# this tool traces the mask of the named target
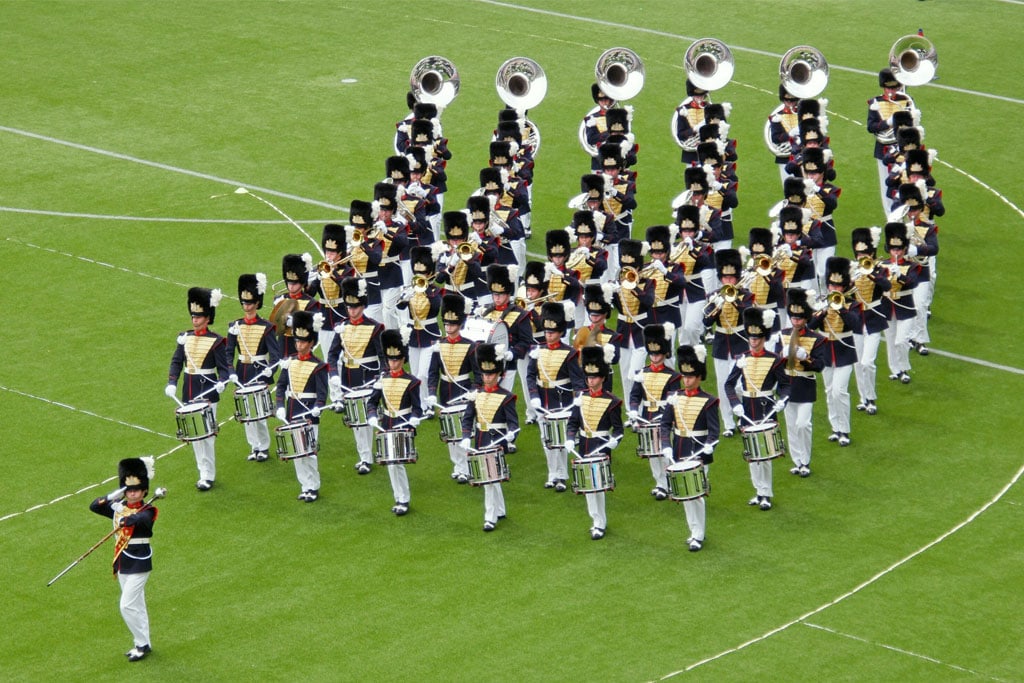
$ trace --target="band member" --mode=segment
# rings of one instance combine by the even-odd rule
[[[347,255],[346,227],[335,224],[327,224],[323,226],[321,244],[325,260],[317,266],[316,278],[314,282],[319,297],[320,309],[324,316],[324,324],[320,332],[319,345],[321,349],[330,349],[334,334],[334,327],[341,323],[345,317],[340,288],[340,282],[346,275],[355,275],[355,269],[341,262]]]
[[[898,380],[905,385],[911,382],[909,354],[911,334],[914,329],[914,318],[916,314],[916,308],[913,301],[913,291],[918,284],[920,275],[920,266],[904,258],[911,243],[908,237],[908,226],[903,223],[890,222],[885,225],[885,242],[889,257],[883,264],[887,271],[891,287],[886,295],[888,299],[888,325],[885,332],[890,380]]]
[[[892,210],[896,211],[904,204],[899,198],[899,187],[904,184],[913,184],[921,188],[919,181],[923,182],[925,186],[921,190],[924,206],[919,217],[929,222],[945,214],[945,208],[942,199],[942,190],[935,186],[935,181],[931,173],[931,165],[935,150],[928,150],[920,148],[906,151],[903,161],[890,179],[894,200]],[[900,132],[917,132],[918,128],[908,128]]]
[[[435,187],[437,191],[435,197],[438,212],[443,212],[445,194],[448,190],[446,167],[447,161],[451,159],[452,155],[447,145],[447,138],[442,137],[440,132],[441,128],[439,120],[435,123],[430,120],[421,120],[412,122],[410,143],[407,151],[411,153],[415,148],[423,149],[426,165],[422,181]],[[439,238],[439,234],[435,234],[435,238]],[[433,134],[436,128],[437,135]]]
[[[916,111],[916,106],[912,98],[904,92],[902,84],[896,79],[892,70],[887,68],[879,71],[879,85],[883,91],[881,95],[868,100],[868,110],[866,126],[867,132],[875,136],[874,157],[877,163],[881,202],[884,212],[888,212],[890,203],[887,194],[886,179],[888,175],[888,169],[885,164],[886,147],[895,141],[895,132],[893,122],[893,113],[903,110]]]
[[[119,488],[106,496],[94,500],[90,505],[91,511],[111,519],[116,530],[113,565],[113,572],[121,586],[120,613],[133,638],[133,647],[125,654],[131,663],[144,658],[152,651],[148,613],[145,597],[145,587],[152,570],[152,548],[150,544],[158,510],[144,500],[154,473],[154,460],[150,455],[142,458],[129,458],[121,460],[118,467]]]
[[[676,210],[676,226],[678,230],[677,244],[673,250],[671,257],[683,272],[685,280],[682,296],[680,317],[683,325],[678,329],[680,342],[686,345],[697,345],[702,342],[704,331],[703,317],[709,292],[714,292],[716,283],[715,254],[709,242],[700,236],[700,208],[691,204],[685,204]]]
[[[619,285],[614,295],[613,302],[618,313],[616,330],[621,337],[620,358],[620,372],[624,394],[628,396],[632,390],[633,377],[642,369],[646,355],[643,336],[644,327],[649,321],[649,312],[654,303],[655,294],[653,283],[639,275],[643,256],[644,244],[638,240],[626,239],[619,243]]]
[[[844,447],[850,445],[850,404],[849,381],[857,360],[857,347],[853,337],[861,328],[861,321],[857,311],[851,309],[846,293],[851,291],[851,265],[850,260],[842,257],[831,257],[826,264],[827,297],[824,308],[812,314],[808,327],[823,334],[824,365],[822,375],[825,387],[829,419],[832,430],[828,440]]]
[[[588,285],[584,287],[584,305],[578,308],[583,308],[588,319],[588,324],[577,329],[573,337],[572,344],[575,348],[580,349],[586,346],[599,346],[612,345],[614,349],[611,365],[618,365],[622,339],[620,334],[606,326],[607,320],[611,313],[614,293],[614,286],[610,283]],[[613,378],[609,375],[606,380],[605,390],[610,393],[613,388]]]
[[[683,390],[674,392],[667,399],[667,405],[660,418],[661,442],[666,445],[663,451],[666,460],[670,463],[695,458],[701,460],[705,478],[714,459],[713,452],[719,436],[719,400],[701,388],[701,381],[706,379],[706,352],[703,346],[681,346],[678,350],[678,361]],[[701,551],[705,541],[706,531],[706,498],[702,496],[697,499],[682,501],[690,533],[687,543],[691,552]]]
[[[497,249],[496,262],[505,265],[520,265],[525,262],[525,232],[519,206],[525,207],[529,216],[529,204],[525,197],[525,189],[517,199],[511,193],[505,170],[497,167],[488,167],[480,171],[480,189],[489,202],[484,213],[485,218],[483,232],[493,239]],[[474,229],[477,229],[475,212],[471,217]],[[502,161],[508,157],[499,157]]]
[[[716,248],[731,248],[734,237],[733,211],[738,205],[738,183],[735,178],[726,175],[727,164],[723,144],[719,139],[714,141],[701,143],[698,147],[699,167],[710,170],[708,191],[705,200],[707,206],[719,212],[722,225],[720,246]],[[710,133],[717,133],[717,125],[702,126],[701,130],[710,129]]]
[[[427,246],[439,239],[441,215],[438,201],[439,189],[425,180],[429,172],[428,162],[425,150],[419,147],[410,147],[406,155],[409,163],[409,181],[399,199],[404,204],[409,215],[416,219],[409,225],[410,235],[410,246]],[[403,265],[407,262],[403,260]]]
[[[530,324],[532,338],[531,343],[531,349],[545,344],[545,335],[541,318],[542,305],[548,298],[548,282],[545,264],[538,261],[528,261],[524,271],[523,284],[520,289],[523,309]],[[527,375],[529,363],[529,352],[526,357],[519,360],[517,364],[517,371],[524,396],[528,395],[527,384]],[[537,423],[537,413],[528,400],[525,409],[527,425]]]
[[[494,322],[500,321],[505,323],[508,328],[509,336],[508,351],[512,353],[515,362],[525,359],[533,343],[533,331],[530,319],[525,310],[514,303],[511,296],[514,290],[513,282],[517,279],[517,270],[515,266],[506,266],[492,263],[487,270],[487,279],[493,303],[478,314],[483,319]],[[512,390],[515,379],[515,372],[507,372],[502,380],[502,387],[508,391]]]
[[[330,384],[334,393],[344,393],[369,388],[382,371],[383,366],[380,336],[384,329],[383,325],[365,315],[367,304],[367,284],[364,278],[349,277],[342,280],[342,294],[349,320],[336,329],[337,335],[327,357],[327,362],[330,368]],[[352,427],[359,460],[354,466],[360,476],[371,472],[372,460],[373,430],[368,425]]]
[[[812,220],[817,222],[820,229],[821,241],[814,249],[813,256],[817,280],[819,284],[825,281],[825,264],[828,258],[834,255],[837,243],[837,237],[833,214],[837,207],[841,189],[826,179],[827,167],[823,149],[805,149],[802,154],[802,169],[805,180],[811,181],[805,185],[808,189],[805,205],[810,209]],[[815,290],[820,292],[820,286]]]
[[[346,229],[346,242],[349,249],[351,270],[343,272],[338,279],[339,286],[344,277],[358,276],[366,280],[369,285],[368,292],[368,313],[377,320],[383,315],[379,270],[384,251],[383,242],[380,238],[380,230],[374,223],[374,204],[360,200],[353,200],[350,205],[349,225]],[[342,301],[339,311],[344,314],[346,310]],[[326,353],[322,346],[321,353]],[[327,351],[332,347],[328,346]]]
[[[775,159],[780,175],[780,181],[784,182],[789,175],[786,170],[786,165],[793,151],[793,143],[799,136],[798,104],[801,99],[790,93],[780,84],[778,94],[781,104],[772,111],[768,118],[768,137],[770,141],[769,147],[775,154]]]
[[[398,306],[409,319],[402,325],[410,330],[410,336],[408,344],[408,358],[410,370],[417,377],[425,379],[428,375],[433,346],[441,336],[438,320],[441,304],[442,293],[435,283],[435,259],[443,254],[442,243],[436,243],[430,247],[420,246],[411,248],[411,259],[413,278],[411,284],[404,287]],[[425,381],[420,383],[420,403],[425,406],[430,395]],[[432,413],[427,413],[424,418],[433,417]]]
[[[657,225],[646,228],[646,240],[651,258],[650,263],[641,270],[653,284],[654,294],[654,301],[650,311],[649,321],[653,324],[671,323],[674,329],[681,327],[681,296],[686,283],[685,275],[682,269],[669,259],[671,248],[671,235],[669,227],[664,225]]]
[[[687,78],[685,84],[686,98],[677,106],[673,115],[673,133],[675,141],[682,149],[681,159],[683,164],[687,166],[695,165],[698,161],[697,148],[699,141],[698,129],[705,123],[705,109],[708,104],[708,91],[698,87]]]
[[[441,285],[445,293],[455,293],[467,298],[472,304],[484,295],[482,280],[483,276],[481,251],[476,244],[468,242],[470,232],[468,214],[462,211],[450,211],[444,213],[442,217],[448,249],[447,256],[439,260],[436,281]]]
[[[266,274],[260,273],[239,275],[238,294],[244,316],[229,324],[226,351],[229,363],[236,363],[229,379],[239,386],[250,386],[256,383],[271,384],[274,370],[281,358],[280,343],[273,324],[259,316],[257,311],[262,307],[267,284]],[[271,443],[267,418],[243,423],[246,439],[252,449],[246,460],[260,462],[267,461]]]
[[[723,224],[721,211],[706,202],[711,186],[711,182],[708,171],[702,167],[690,167],[685,169],[684,176],[685,192],[689,193],[689,198],[685,203],[694,205],[698,208],[700,219],[700,227],[704,236],[711,244],[714,251],[731,248],[733,236],[731,224],[727,227]]]
[[[610,459],[623,434],[622,411],[622,400],[610,393],[604,391],[605,381],[610,372],[611,347],[584,347],[581,352],[582,373],[585,377],[586,389],[573,403],[566,429],[567,444],[572,444],[580,457],[585,458],[603,455]],[[607,527],[605,492],[601,491],[585,494],[588,511],[592,521],[590,532],[591,540],[599,540],[604,537]]]
[[[567,268],[573,271],[575,275],[582,285],[595,284],[605,281],[605,276],[608,266],[608,251],[597,246],[603,225],[605,221],[603,213],[587,209],[574,212],[569,231],[571,238],[574,234],[578,246],[567,261]]]
[[[635,430],[641,426],[649,427],[654,424],[660,424],[666,399],[671,394],[679,390],[681,376],[666,363],[666,359],[671,357],[674,329],[671,323],[647,325],[644,329],[645,347],[650,361],[633,384],[628,400],[628,417]],[[671,462],[659,457],[650,457],[649,464],[655,485],[650,494],[658,501],[668,499],[668,490],[666,476],[666,466]],[[661,443],[670,443],[663,438]]]
[[[813,225],[810,221],[809,213],[797,206],[784,206],[779,213],[778,222],[772,226],[781,232],[782,241],[776,248],[775,253],[779,256],[778,267],[783,271],[785,288],[815,289],[816,281],[813,258],[813,245],[819,242]]]
[[[485,343],[478,346],[475,351],[475,362],[479,369],[482,383],[469,402],[462,419],[463,433],[473,435],[463,439],[460,445],[466,451],[472,447],[478,450],[494,446],[508,453],[519,431],[519,424],[516,409],[516,396],[501,388],[500,380],[505,371],[505,361],[494,344]],[[506,509],[501,483],[484,484],[484,532],[490,532],[494,530],[498,521],[506,517]]]
[[[896,210],[897,214],[906,212],[902,220],[908,225],[909,245],[906,252],[907,257],[914,260],[920,267],[917,285],[913,291],[913,300],[916,311],[912,328],[909,332],[910,344],[920,355],[925,356],[929,354],[928,344],[930,340],[928,328],[929,310],[933,297],[936,272],[935,261],[939,252],[938,227],[925,216],[928,189],[924,180],[920,179],[913,183],[906,183],[899,187],[899,199],[902,205]]]
[[[717,276],[723,287],[709,298],[704,311],[704,327],[713,330],[712,352],[719,395],[726,394],[725,380],[732,374],[736,362],[748,349],[748,342],[743,333],[744,321],[744,310],[752,306],[753,296],[738,287],[742,263],[740,252],[734,249],[724,249],[715,253]],[[728,438],[733,436],[737,427],[733,413],[722,408],[721,415],[724,428],[722,436]]]
[[[369,400],[367,408],[368,423],[371,428],[385,430],[409,429],[414,439],[422,416],[419,387],[422,381],[406,371],[404,365],[407,355],[407,339],[403,339],[403,334],[396,330],[383,330],[381,342],[389,371],[374,385],[374,391]],[[410,490],[405,464],[388,464],[388,472],[396,504],[390,510],[397,516],[403,516],[409,512]]]
[[[704,109],[705,124],[697,129],[702,143],[709,142],[713,138],[722,144],[723,158],[723,177],[730,179],[733,183],[737,182],[737,140],[728,137],[730,125],[727,120],[732,108],[731,103],[710,103]],[[700,156],[698,151],[698,164],[703,165]]]
[[[854,229],[851,234],[852,249],[858,261],[853,278],[855,298],[851,308],[860,317],[854,337],[858,359],[854,369],[859,398],[856,409],[874,416],[877,412],[876,361],[882,333],[888,326],[888,309],[883,296],[891,287],[886,270],[876,258],[876,251],[881,229],[877,227]]]
[[[461,336],[461,330],[466,318],[467,300],[458,294],[446,294],[442,296],[441,318],[445,335],[433,346],[428,374],[428,399],[426,410],[432,410],[439,405],[450,406],[466,402],[466,395],[472,390],[476,343]],[[453,465],[451,478],[461,484],[467,484],[469,475],[466,450],[460,440],[448,442],[449,455]]]
[[[615,99],[603,92],[598,83],[592,83],[591,88],[591,94],[596,106],[587,112],[583,119],[581,126],[581,132],[587,146],[592,149],[598,149],[608,137],[608,126],[606,117],[607,111],[613,107]],[[591,160],[591,169],[596,171],[601,168],[599,157],[594,155]]]
[[[321,312],[320,303],[307,293],[306,288],[311,278],[313,267],[312,257],[307,253],[300,254],[286,254],[282,260],[282,276],[286,286],[286,292],[274,299],[275,308],[280,304],[287,305],[290,310],[307,310],[311,312]],[[292,337],[289,330],[284,330],[282,342],[282,358],[296,353]]]
[[[484,270],[493,263],[498,263],[502,257],[510,261],[510,257],[501,255],[500,238],[495,232],[490,230],[491,222],[490,212],[491,207],[489,198],[479,195],[472,195],[467,200],[467,208],[470,230],[468,234],[468,241],[475,249],[479,257],[480,267]],[[481,274],[482,289],[478,289],[477,301],[478,305],[487,305],[490,301],[490,295],[486,288],[486,279]],[[503,233],[503,228],[496,226],[498,233]]]
[[[401,263],[403,254],[408,255],[409,243],[409,229],[405,220],[395,215],[398,208],[399,185],[382,182],[374,185],[374,203],[376,211],[375,229],[379,230],[379,236],[382,242],[382,256],[378,272],[382,304],[382,321],[387,328],[396,329],[400,323],[397,308],[398,301],[404,281]],[[400,157],[405,163],[405,167],[399,173],[406,173],[408,168],[407,158]]]
[[[585,389],[586,383],[580,364],[578,350],[564,342],[563,338],[572,315],[572,304],[567,302],[547,302],[542,305],[541,324],[545,337],[545,344],[530,351],[526,385],[530,398],[530,405],[538,415],[542,433],[546,433],[548,421],[561,418],[556,414],[566,412],[572,404],[574,395]],[[558,492],[565,492],[568,475],[565,450],[563,446],[550,447],[545,443],[543,447],[547,462],[547,477],[544,488],[553,488]]]
[[[553,301],[566,301],[576,305],[580,302],[582,292],[580,282],[573,271],[570,271],[567,265],[571,247],[570,234],[564,229],[548,230],[545,236],[548,261],[545,265],[545,269],[548,280],[548,292]]]
[[[214,322],[217,307],[222,297],[221,290],[193,287],[188,290],[188,307],[192,322],[192,329],[178,335],[177,342],[170,364],[165,394],[174,399],[179,378],[184,375],[182,383],[182,400],[186,403],[202,400],[209,401],[212,417],[215,424],[218,403],[231,373],[226,340],[208,327]],[[207,437],[192,441],[199,477],[195,487],[200,491],[207,491],[211,489],[216,478],[215,431]]]
[[[637,207],[635,174],[626,170],[626,161],[619,144],[610,142],[602,146],[599,156],[601,165],[599,173],[605,180],[603,203],[606,211],[613,216],[614,234],[621,238],[630,237],[633,223],[633,212]],[[606,226],[605,233],[610,235],[613,230]]]
[[[755,227],[750,229],[748,243],[751,259],[744,276],[744,280],[749,280],[748,288],[753,296],[753,305],[762,310],[772,310],[775,315],[775,323],[770,332],[767,344],[770,348],[777,348],[778,334],[781,329],[779,311],[785,306],[785,275],[783,270],[777,266],[774,246],[776,239],[770,229]]]
[[[320,415],[327,401],[329,381],[329,366],[312,353],[322,321],[322,314],[296,310],[290,318],[297,352],[280,363],[282,370],[278,379],[276,392],[277,418],[288,424],[304,421],[312,425],[314,442],[319,443],[319,429]],[[302,502],[312,503],[318,499],[321,482],[318,464],[318,456],[316,450],[310,455],[292,458],[300,491],[297,499]]]
[[[817,396],[817,375],[825,367],[825,344],[822,336],[808,328],[812,310],[806,290],[790,289],[788,295],[787,311],[792,327],[781,331],[781,348],[785,350],[786,358],[785,370],[790,379],[790,389],[784,411],[787,429],[788,449],[794,465],[789,472],[806,478],[811,474],[809,464],[811,459],[813,427],[813,406]]]
[[[743,421],[745,426],[755,426],[767,423],[771,416],[783,410],[788,399],[789,378],[785,370],[786,360],[776,354],[765,349],[765,341],[772,322],[772,312],[749,307],[743,311],[743,321],[749,343],[749,350],[738,358],[724,385],[727,398],[731,407],[731,414]],[[751,480],[756,494],[748,501],[748,505],[757,506],[764,511],[771,510],[773,503],[772,463],[770,459],[749,462]]]
[[[571,203],[573,207],[579,206],[581,210],[592,212],[594,228],[596,232],[595,239],[600,242],[607,252],[607,267],[604,279],[610,281],[616,277],[618,268],[618,245],[621,240],[630,236],[628,232],[624,233],[620,230],[620,226],[616,221],[612,206],[606,199],[605,190],[605,176],[597,174],[586,174],[581,177],[581,192],[580,199],[582,203]]]

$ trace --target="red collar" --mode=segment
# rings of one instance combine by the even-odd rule
[[[691,389],[693,390],[688,389],[684,390],[684,394],[688,397],[692,397],[696,396],[700,393],[700,389],[699,388],[697,389]]]
[[[363,321],[365,316],[361,316],[358,318],[352,318],[349,320],[349,324],[356,325],[362,324]]]
[[[650,366],[650,370],[653,372],[659,372],[664,369],[665,366],[664,363],[653,364],[653,362]]]
[[[494,386],[488,387],[486,386],[482,387],[483,391],[486,393],[493,393],[499,390],[500,388],[500,384],[495,384]]]
[[[561,344],[560,341],[559,343],[551,344],[546,344],[546,345],[549,350],[556,350],[560,348]]]
[[[589,391],[589,395],[594,398],[599,397],[603,394],[603,390],[599,388],[599,390],[595,392],[593,391]]]
[[[198,331],[194,331],[194,335],[197,336],[204,336],[208,333],[208,328],[204,328],[203,330]]]
[[[307,354],[303,355],[298,353],[297,358],[297,359],[301,361],[306,361],[310,359],[311,358],[311,354]]]
[[[765,351],[763,348],[761,351],[757,352],[751,351],[750,354],[753,357],[759,358],[765,355]]]
[[[294,300],[299,300],[303,298],[304,294],[300,291],[299,293],[293,294],[289,294],[288,297]]]
[[[456,336],[452,337],[450,336],[446,337],[447,341],[450,343],[457,343],[461,341],[462,339],[461,335],[457,334]]]
[[[494,310],[499,311],[503,311],[507,310],[508,306],[507,304],[501,306],[495,305]]]
[[[393,378],[398,378],[403,376],[404,375],[404,371],[400,371],[396,372],[389,372],[390,376]]]
[[[243,322],[246,324],[253,324],[258,321],[259,318],[257,314],[256,316],[252,317],[253,318],[245,317],[243,318]]]

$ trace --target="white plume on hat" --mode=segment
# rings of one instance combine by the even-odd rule
[[[615,352],[615,346],[611,344],[603,344],[603,349],[604,359],[606,363],[611,364],[614,358]]]
[[[432,258],[436,261],[440,259],[443,255],[447,254],[449,250],[449,245],[443,241],[436,241],[430,244],[430,250]]]
[[[360,277],[358,280],[357,293],[359,297],[365,297],[367,294],[367,286],[365,278]]]
[[[702,363],[702,364],[706,362],[707,351],[706,347],[700,344],[693,346],[694,354],[698,361]],[[771,311],[773,319],[774,317],[774,311]]]
[[[219,304],[223,297],[222,291],[218,288],[211,290],[210,299],[210,303],[211,307],[216,308]]]
[[[575,313],[575,305],[572,301],[565,300],[561,302],[563,306],[564,310],[565,319],[568,321],[574,319]]]
[[[155,475],[155,460],[153,456],[143,456],[139,458],[145,465],[148,479],[152,480]]]
[[[301,255],[301,257],[306,267],[307,271],[313,269],[313,260],[311,255],[307,251]]]
[[[605,282],[600,285],[601,286],[602,294],[604,300],[608,305],[612,305],[615,288],[614,284],[610,282]]]
[[[324,321],[324,315],[319,312],[313,314],[313,332],[319,332],[322,328]]]
[[[762,314],[763,322],[765,329],[769,329],[774,326],[776,315],[776,311],[773,309],[765,309]]]
[[[881,235],[881,228],[878,226],[872,226],[868,229],[871,236],[872,246],[873,247],[877,248]]]
[[[400,335],[403,345],[408,346],[411,338],[412,328],[412,324],[404,324],[399,330]]]
[[[670,322],[667,322],[662,325],[664,333],[665,338],[671,342],[673,338],[676,329],[674,324]]]
[[[750,257],[751,253],[749,249],[746,245],[740,245],[737,249],[740,255],[741,262],[745,263]]]
[[[255,276],[257,283],[257,293],[261,295],[265,293],[267,286],[267,278],[266,274],[262,273],[256,273]]]
[[[514,283],[517,281],[519,274],[519,269],[518,265],[512,264],[507,266],[508,275],[510,282]]]

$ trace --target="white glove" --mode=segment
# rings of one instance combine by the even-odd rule
[[[165,395],[172,398],[176,398],[176,385],[172,384],[165,385]]]
[[[711,456],[713,453],[714,447],[709,444],[702,447],[701,454],[705,456]]]
[[[125,488],[123,487],[109,493],[106,497],[106,500],[111,503],[115,502],[123,498],[125,493]]]
[[[505,231],[504,227],[498,225],[494,225],[489,228],[489,230],[492,234],[496,236],[501,236]]]
[[[534,410],[542,409],[542,404],[540,398],[530,398],[530,405]]]
[[[661,273],[664,274],[667,272],[667,266],[661,261],[656,259],[652,261],[651,266],[653,267]]]
[[[609,451],[614,450],[620,442],[621,437],[613,437],[607,442],[606,446]]]
[[[916,244],[911,244],[908,248],[906,253],[907,257],[912,258],[918,255],[918,248]]]
[[[273,369],[270,367],[266,367],[261,371],[259,375],[260,377],[269,378],[273,375]]]
[[[176,340],[179,345],[184,345],[187,339],[187,334],[183,333],[179,334]]]
[[[233,373],[229,376],[229,381],[235,384],[239,384],[239,379],[237,374]]]
[[[438,405],[438,401],[436,396],[430,395],[426,399],[426,408],[430,410],[434,409]]]
[[[721,295],[716,293],[710,297],[710,302],[714,307],[718,307],[724,305],[724,299]]]
[[[685,250],[689,251],[693,249],[693,241],[691,237],[687,236],[682,241],[683,246]]]
[[[408,423],[412,428],[416,428],[419,426],[420,422],[420,418],[415,417],[411,417],[410,419],[409,417]]]
[[[333,390],[339,391],[341,388],[341,381],[339,376],[335,375],[331,375],[329,378],[329,387]]]
[[[808,355],[806,350],[802,347],[798,347],[796,350],[795,356],[797,359],[802,361],[807,359]]]
[[[226,388],[226,383],[222,381],[218,381],[214,387],[215,390],[218,394],[223,393]]]
[[[628,410],[627,413],[627,418],[631,421],[635,421],[639,420],[639,415],[638,411],[634,410]]]
[[[673,460],[673,449],[670,447],[663,447],[662,454],[666,459]]]
[[[461,448],[465,449],[469,449],[471,447],[470,440],[471,439],[465,438],[461,440],[460,440],[458,444]]]
[[[275,414],[277,418],[283,422],[287,421],[285,408],[281,407],[277,409]]]
[[[561,276],[562,272],[551,262],[547,261],[544,268],[546,273],[551,276]]]
[[[792,251],[791,247],[787,244],[780,244],[776,249],[779,253],[780,256],[788,258],[792,256]]]
[[[310,415],[315,418],[317,418],[320,416],[323,409],[322,408],[318,406],[314,406],[310,411]]]
[[[744,417],[745,413],[742,405],[738,404],[733,406],[732,410],[733,414],[737,417]]]
[[[788,398],[782,397],[774,404],[774,408],[776,412],[782,412],[785,408],[788,403]]]
[[[379,421],[377,417],[368,417],[367,422],[368,426],[375,429],[379,426]]]

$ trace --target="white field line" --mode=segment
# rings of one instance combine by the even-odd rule
[[[182,218],[174,217],[133,216],[40,210],[0,206],[0,212],[34,215],[50,216],[64,218],[78,218],[98,220],[127,221],[125,222],[142,223],[152,222],[159,223],[231,224],[252,225],[288,225],[288,221],[281,220],[227,219]],[[296,222],[302,224],[320,224],[338,220],[335,218],[329,219],[317,219],[297,220]]]
[[[812,623],[804,622],[803,625],[812,628],[820,630],[842,637],[885,649],[900,654],[910,656],[916,658],[961,672],[971,674],[996,681],[1003,681],[1005,680],[981,672],[947,662],[925,655],[886,644],[873,641],[850,634],[844,633],[827,627]]]
[[[774,628],[759,636],[714,655],[693,663],[684,668],[662,676],[659,680],[665,680],[693,670],[765,640],[794,626],[805,622],[810,618],[855,595],[905,564],[934,547],[961,529],[967,526],[1001,499],[1024,473],[1024,465],[1022,465],[1008,483],[991,499],[962,521],[933,540],[877,573],[870,578],[832,600],[792,620]]]

